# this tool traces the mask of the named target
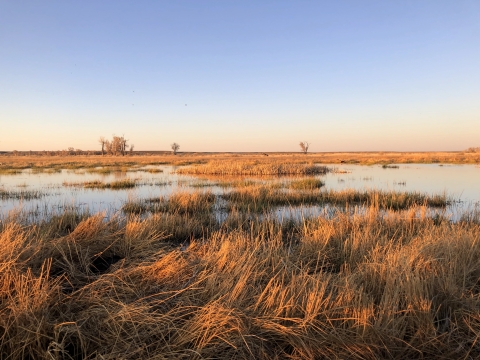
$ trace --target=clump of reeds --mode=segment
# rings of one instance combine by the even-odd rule
[[[313,178],[305,178],[303,179],[295,180],[290,182],[287,186],[292,189],[299,190],[311,190],[318,189],[324,186],[325,184],[324,182],[319,179]]]
[[[95,174],[100,174],[107,175],[113,173],[111,172],[115,172],[115,168],[107,167],[95,167],[91,168],[87,168],[85,171],[85,172]]]
[[[18,190],[8,190],[1,188],[0,189],[0,199],[3,200],[15,199],[16,200],[30,200],[39,199],[47,195],[46,194],[46,193],[42,191],[38,190],[28,190],[24,189]]]
[[[254,178],[246,176],[244,177],[235,176],[209,175],[198,175],[196,180],[192,181],[185,181],[185,185],[196,188],[207,187],[234,188],[238,188],[251,186],[263,184],[267,183],[271,186],[276,183],[280,188],[281,186],[278,181],[274,182],[271,180],[278,180],[278,177],[274,177],[270,176],[261,177],[255,176]]]
[[[429,194],[417,192],[388,191],[378,190],[365,190],[345,189],[347,190],[337,191],[332,190],[320,192],[320,198],[322,202],[339,205],[348,203],[351,204],[361,204],[374,205],[383,209],[400,210],[423,205],[433,207],[444,207],[448,205],[450,201],[445,194]]]
[[[151,213],[163,212],[177,214],[182,214],[186,213],[193,214],[210,213],[215,202],[215,196],[210,191],[202,192],[196,192],[178,191],[173,193],[168,197],[161,196],[159,197],[126,202],[121,209],[126,213],[134,213],[153,212]]]
[[[84,182],[73,183],[69,182],[64,182],[62,185],[72,187],[82,187],[88,189],[105,189],[118,190],[132,188],[137,186],[137,181],[130,179],[124,179],[120,180],[111,182],[103,182],[99,180],[90,181]]]
[[[31,170],[32,173],[35,174],[40,174],[38,173],[46,174],[50,174],[61,173],[62,171],[62,169],[58,168],[47,168],[39,167],[41,168],[35,167],[34,166]]]
[[[156,174],[154,173],[162,173],[163,171],[162,169],[156,168],[141,168],[137,170],[140,171]]]
[[[184,174],[207,175],[251,175],[255,176],[278,175],[306,175],[325,174],[328,170],[325,166],[321,166],[312,164],[290,163],[274,162],[237,161],[224,162],[213,161],[204,165],[200,165],[183,168],[177,170],[177,173]]]
[[[223,197],[233,205],[242,209],[248,209],[252,211],[262,211],[277,206],[314,205],[333,204],[342,206],[347,205],[357,205],[368,206],[373,205],[383,209],[400,210],[415,206],[419,206],[424,205],[434,207],[444,207],[448,204],[448,200],[445,194],[438,194],[430,195],[417,192],[406,192],[371,190],[359,190],[349,189],[340,191],[330,190],[318,191],[316,187],[306,188],[307,191],[286,191],[276,187],[262,186],[261,185],[236,189],[223,195]],[[308,182],[299,184],[303,184],[298,186],[306,186]]]
[[[14,175],[21,174],[23,170],[22,169],[10,168],[0,168],[0,175]]]

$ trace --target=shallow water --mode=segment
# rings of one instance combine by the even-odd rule
[[[431,194],[438,194],[445,193],[457,200],[465,202],[480,202],[480,167],[476,165],[398,164],[398,168],[383,168],[379,165],[372,166],[358,165],[348,165],[335,167],[338,170],[344,170],[350,173],[329,173],[323,178],[327,188],[340,190],[349,188],[360,189],[370,189],[404,191],[414,191]]]
[[[183,190],[187,191],[210,190],[217,195],[230,190],[213,185],[215,181],[202,180],[191,176],[179,175],[174,173],[176,166],[151,166],[147,168],[162,169],[161,173],[152,173],[145,171],[114,172],[109,174],[89,173],[83,170],[63,170],[57,173],[33,173],[29,169],[15,175],[0,175],[0,189],[7,191],[40,191],[45,195],[39,199],[27,200],[0,200],[0,216],[6,216],[11,211],[23,211],[37,217],[54,212],[61,212],[67,208],[74,208],[92,212],[104,211],[108,214],[116,213],[127,200],[167,196],[174,191]],[[458,218],[462,212],[473,209],[480,204],[480,167],[473,165],[399,164],[397,168],[383,168],[379,165],[343,165],[332,168],[336,171],[316,177],[325,182],[325,189],[343,190],[351,188],[401,191],[412,191],[431,194],[446,194],[456,201],[446,211],[452,219]],[[136,180],[139,185],[131,189],[114,190],[108,189],[85,189],[81,187],[63,186],[64,182],[75,183],[99,180],[103,182],[119,181],[124,179]],[[279,217],[314,216],[322,213],[326,207],[305,206],[300,208],[278,208],[274,210]],[[266,178],[261,181],[272,181],[289,182],[291,178]]]

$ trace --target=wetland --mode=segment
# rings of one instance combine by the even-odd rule
[[[4,169],[0,175],[0,358],[18,359],[189,358],[269,359],[274,358],[442,359],[479,357],[480,310],[480,168],[474,164],[396,163],[368,165],[258,159],[223,161],[213,160],[185,164],[127,163],[30,167]]]

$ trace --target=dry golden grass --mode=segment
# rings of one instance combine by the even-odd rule
[[[105,182],[98,180],[83,182],[64,182],[62,186],[71,187],[81,187],[89,189],[103,189],[118,190],[131,188],[136,187],[137,183],[134,179],[124,179],[111,182]]]
[[[236,175],[243,176],[247,175],[256,176],[285,175],[307,175],[324,174],[328,171],[326,167],[312,164],[287,163],[283,163],[279,161],[233,161],[229,162],[217,161],[212,161],[206,164],[191,166],[178,169],[176,172],[180,174],[207,175]]]
[[[400,210],[416,206],[426,205],[432,207],[444,207],[450,202],[445,195],[430,195],[413,192],[405,192],[370,190],[356,190],[350,189],[338,191],[331,190],[319,191],[320,184],[303,180],[300,182],[294,181],[287,185],[287,187],[295,190],[285,190],[275,184],[262,184],[247,186],[235,189],[223,195],[223,198],[229,202],[230,209],[234,207],[242,210],[257,211],[263,211],[278,206],[319,205],[330,204],[341,206],[350,205],[373,206],[380,209],[393,210]]]
[[[476,164],[480,163],[480,152],[465,152],[350,152],[328,153],[311,153],[307,155],[296,153],[269,153],[268,157],[260,153],[180,153],[176,156],[169,154],[147,155],[111,156],[92,155],[64,156],[13,156],[12,154],[0,156],[0,172],[8,169],[39,168],[70,168],[74,169],[82,167],[94,168],[99,166],[118,167],[126,166],[170,164],[175,165],[205,164],[211,161],[228,162],[237,161],[256,161],[264,163],[300,164],[317,163],[331,164],[348,163],[371,164],[418,163],[469,163]]]
[[[0,188],[0,200],[16,199],[21,200],[27,200],[38,199],[43,197],[46,196],[46,193],[40,190],[27,190],[23,189],[19,190],[6,190],[2,188]]]
[[[209,203],[208,195],[179,193],[171,210],[146,217],[130,216],[105,220],[103,213],[90,216],[66,213],[39,224],[22,224],[15,216],[0,221],[0,358],[7,359],[374,359],[475,359],[480,357],[480,226],[476,220],[456,224],[429,218],[427,209],[413,207],[404,212],[390,212],[387,217],[373,205],[363,215],[338,212],[336,216],[282,222],[268,217],[233,211],[221,225],[202,204]],[[197,212],[181,211],[189,204],[200,204]],[[178,241],[189,240],[189,246],[178,246]]]
[[[214,195],[209,191],[203,192],[195,191],[197,192],[177,191],[165,198],[164,196],[127,202],[123,205],[122,210],[126,213],[140,214],[146,212],[156,213],[161,212],[178,215],[179,214],[193,214],[199,217],[202,215],[208,216],[216,200]]]

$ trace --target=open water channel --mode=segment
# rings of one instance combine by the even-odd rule
[[[60,213],[66,209],[75,208],[93,213],[104,210],[108,216],[119,211],[124,203],[130,200],[166,196],[175,191],[199,191],[198,184],[202,184],[201,191],[208,189],[217,195],[231,190],[215,186],[215,180],[209,186],[208,180],[200,180],[196,177],[176,174],[173,166],[152,166],[130,172],[113,172],[108,174],[90,173],[84,170],[64,170],[52,173],[43,172],[35,173],[30,170],[25,170],[20,173],[11,175],[0,175],[0,191],[16,194],[36,194],[40,197],[31,199],[27,196],[16,198],[3,197],[0,201],[0,217],[8,216],[12,212],[22,212],[31,214],[32,218],[45,216],[45,214]],[[365,189],[387,190],[439,194],[446,193],[449,199],[453,200],[443,213],[454,220],[467,211],[477,211],[480,207],[480,167],[476,165],[418,164],[400,164],[385,169],[380,165],[371,166],[342,164],[336,166],[326,165],[335,171],[317,177],[325,183],[324,190]],[[135,180],[137,184],[135,188],[118,190],[104,189],[86,189],[80,186],[67,186],[68,183],[80,183],[93,181],[112,182],[127,179]],[[310,206],[304,209],[276,209],[277,212],[301,215],[317,215],[323,208]],[[271,178],[262,181],[283,181],[282,178]],[[149,169],[161,170],[163,172],[151,173]]]

